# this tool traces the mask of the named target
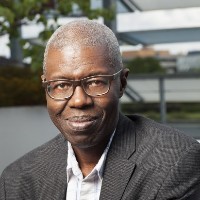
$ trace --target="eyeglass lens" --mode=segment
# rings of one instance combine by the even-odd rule
[[[81,85],[84,90],[88,95],[93,96],[98,96],[106,93],[107,92],[108,92],[110,84],[109,83],[109,77],[103,77],[97,76],[99,77],[95,77],[83,79],[79,81],[75,81],[59,80],[53,81],[48,83],[47,87],[47,91],[52,98],[59,99],[68,98],[72,95],[76,86],[79,85],[77,82],[81,82]]]

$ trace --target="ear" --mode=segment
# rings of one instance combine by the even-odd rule
[[[121,84],[120,87],[120,99],[123,95],[127,84],[127,78],[129,73],[129,69],[127,68],[125,68],[125,70],[124,68],[120,77]]]

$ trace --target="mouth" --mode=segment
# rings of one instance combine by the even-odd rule
[[[79,131],[83,131],[91,128],[95,125],[97,121],[97,117],[89,116],[76,116],[68,118],[67,117],[66,121],[69,127],[73,130]]]

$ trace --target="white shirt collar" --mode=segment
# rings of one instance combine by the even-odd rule
[[[83,177],[82,173],[80,169],[77,161],[72,147],[70,142],[68,140],[68,151],[67,168],[67,183],[69,180],[72,172],[75,176],[82,178],[84,178]],[[105,162],[109,148],[113,139],[115,132],[116,128],[110,138],[109,142],[106,147],[103,153],[98,162],[94,168],[88,176],[95,172],[97,172],[99,177],[102,179],[103,179],[103,173]]]

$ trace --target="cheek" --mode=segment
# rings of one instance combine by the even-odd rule
[[[117,94],[108,93],[107,95],[103,96],[103,97],[98,99],[98,103],[95,104],[99,107],[100,107],[104,114],[104,117],[109,118],[112,120],[112,117],[115,117],[117,112],[118,112],[118,109],[119,99],[117,95]]]
[[[55,124],[55,121],[58,115],[60,115],[60,112],[61,114],[65,106],[66,102],[64,101],[56,101],[52,99],[49,97],[47,97],[47,109],[50,117]]]
[[[98,105],[103,114],[103,119],[102,117],[101,125],[99,125],[100,131],[100,132],[105,134],[105,133],[109,134],[113,131],[116,126],[118,119],[119,107],[118,109],[119,98],[116,98],[116,96],[111,96],[109,95],[106,99],[106,96],[99,101]]]

